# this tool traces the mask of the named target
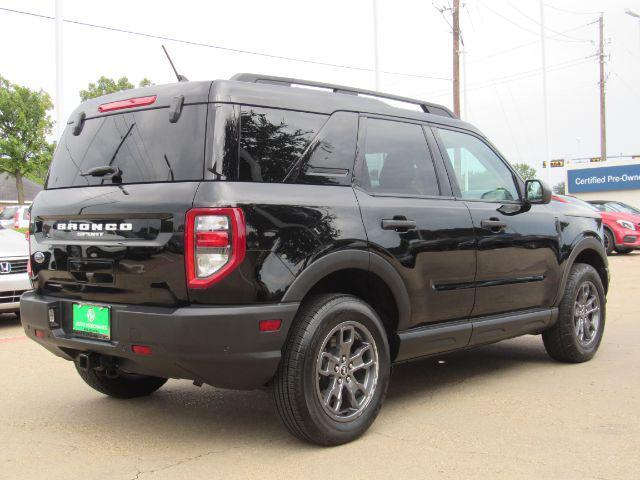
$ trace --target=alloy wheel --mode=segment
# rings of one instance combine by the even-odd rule
[[[360,416],[368,406],[375,392],[379,374],[378,351],[374,338],[368,329],[357,321],[346,321],[334,327],[324,340],[316,362],[316,390],[318,399],[325,413],[334,420],[342,422],[351,421]]]
[[[574,304],[574,317],[575,333],[580,344],[584,347],[589,347],[596,340],[600,324],[600,300],[598,292],[594,284],[590,281],[585,281],[578,289]]]

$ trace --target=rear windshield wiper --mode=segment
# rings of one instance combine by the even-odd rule
[[[99,166],[92,168],[86,172],[82,172],[80,175],[84,177],[89,176],[98,177],[102,177],[108,175],[117,176],[121,176],[122,172],[119,168],[108,165]]]

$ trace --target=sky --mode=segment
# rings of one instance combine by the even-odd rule
[[[113,77],[127,76],[134,83],[145,77],[158,84],[176,81],[160,45],[166,44],[179,71],[191,80],[228,78],[237,72],[252,72],[330,82],[370,89],[375,89],[372,0],[288,0],[182,1],[63,0],[64,23],[63,36],[63,82],[62,109],[65,119],[80,101],[78,92],[102,75]],[[551,158],[596,157],[600,152],[597,46],[597,16],[604,11],[607,64],[607,138],[609,155],[640,155],[639,111],[640,107],[640,20],[624,13],[627,8],[640,13],[640,0],[545,0]],[[466,59],[461,60],[466,93],[461,116],[481,129],[510,161],[529,163],[540,171],[545,149],[541,64],[539,0],[461,0],[461,27]],[[449,0],[378,0],[380,91],[414,97],[452,107],[452,41],[450,12],[438,10],[449,5]],[[55,103],[55,33],[53,20],[9,12],[2,8],[54,17],[55,0],[0,0],[0,29],[3,33],[0,74],[13,82],[49,92]],[[151,38],[79,25],[72,21],[94,24],[221,47],[217,48]],[[562,180],[562,169],[550,169],[552,183]],[[271,56],[235,52],[224,49],[250,51]],[[308,62],[279,59],[272,56],[293,58]]]

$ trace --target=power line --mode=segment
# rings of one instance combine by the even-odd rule
[[[482,5],[486,9],[495,15],[499,17],[505,21],[522,30],[534,35],[538,36],[540,32],[536,32],[513,21],[499,12],[491,8],[483,2],[479,1],[478,0],[478,4]],[[572,43],[576,43],[576,40],[566,40],[555,38],[549,37],[545,37],[552,39],[556,41]],[[579,39],[578,42],[589,42],[589,40]],[[547,30],[553,31],[547,28]],[[559,33],[554,31],[556,34]]]
[[[539,39],[517,45],[507,49],[492,53],[488,55],[482,57],[470,59],[468,63],[475,63],[480,61],[507,53],[522,48],[538,44],[540,41]],[[592,25],[589,23],[574,27],[569,29],[558,33],[566,33],[580,29]],[[552,39],[555,35],[546,38]]]
[[[544,5],[547,7],[564,13],[582,15],[597,15],[601,12],[592,12],[576,11],[562,8],[552,5],[548,3],[544,2]]]
[[[130,30],[68,19],[63,22],[71,24],[114,32],[154,39],[174,42],[194,46],[210,48],[230,52],[301,63],[360,71],[372,72],[376,71],[372,68],[332,63],[285,56],[234,48],[200,42]],[[382,73],[390,75],[403,76],[436,80],[451,81],[451,78],[433,75],[428,75],[389,71],[382,71]],[[56,19],[50,16],[24,11],[2,7],[0,7],[0,11],[30,16],[50,20]]]
[[[491,87],[495,85],[516,81],[540,75],[542,72],[542,68],[537,68],[500,77],[492,78],[488,80],[472,84],[468,90],[474,90]],[[546,68],[551,72],[573,67],[589,62],[592,57],[581,57],[554,64]],[[448,90],[438,90],[429,94],[433,96],[440,96],[448,93]]]
[[[549,31],[559,36],[565,37],[570,40],[567,41],[580,42],[592,42],[587,39],[583,39],[576,37],[570,36],[563,33],[555,30],[545,25],[545,30]],[[540,22],[534,18],[525,13],[514,5],[511,1],[506,3],[514,10],[519,13],[524,17],[531,21],[540,27]]]

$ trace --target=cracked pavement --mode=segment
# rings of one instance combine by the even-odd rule
[[[347,460],[352,478],[479,478],[611,479],[638,478],[640,434],[640,302],[640,253],[609,257],[612,276],[604,341],[594,361],[579,365],[562,365],[547,358],[540,337],[530,336],[455,354],[446,355],[394,368],[389,393],[380,415],[366,436],[351,444],[333,448],[319,448],[298,442],[281,427],[267,391],[239,392],[192,386],[190,382],[173,380],[151,397],[124,401],[105,397],[85,386],[71,365],[24,338],[20,325],[12,315],[0,315],[0,478],[23,479],[172,479],[327,478],[338,462]]]

